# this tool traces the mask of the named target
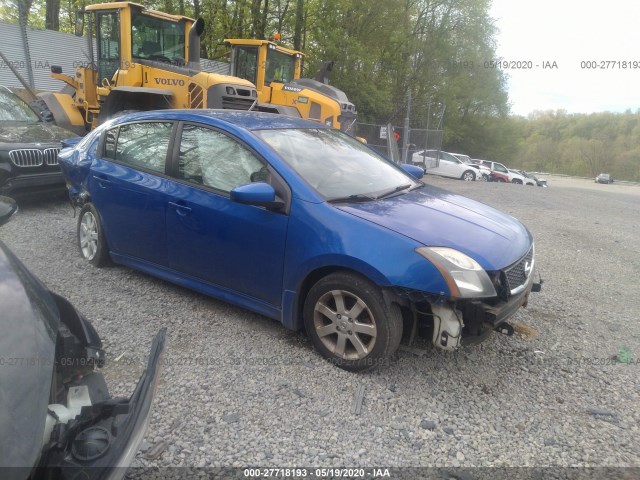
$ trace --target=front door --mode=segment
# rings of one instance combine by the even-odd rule
[[[185,124],[182,131],[175,175],[177,179],[168,205],[166,218],[170,267],[176,270],[213,284],[260,299],[279,308],[281,304],[284,255],[288,218],[286,214],[232,201],[228,193],[235,187],[255,181],[268,181],[264,174],[267,165],[255,153],[236,139],[214,129],[201,126]]]

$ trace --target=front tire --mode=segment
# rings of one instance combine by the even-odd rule
[[[472,171],[468,170],[464,172],[461,178],[462,180],[467,181],[475,181],[475,173]]]
[[[108,249],[104,235],[103,229],[98,212],[92,204],[88,203],[82,207],[78,220],[77,235],[80,252],[83,258],[96,267],[102,267],[109,263],[109,259]]]
[[[398,305],[386,303],[379,287],[363,277],[349,272],[338,272],[324,277],[311,288],[304,304],[304,321],[307,334],[320,354],[332,363],[348,371],[361,371],[374,368],[390,357],[398,348],[402,335],[402,317]]]

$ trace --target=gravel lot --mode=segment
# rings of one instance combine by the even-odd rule
[[[75,238],[76,220],[69,205],[61,199],[22,205],[19,214],[0,231],[1,238],[49,288],[65,296],[92,321],[103,338],[108,357],[104,371],[113,394],[129,395],[140,374],[153,336],[163,325],[170,331],[164,371],[145,443],[136,461],[139,466],[579,466],[640,466],[640,325],[640,248],[640,187],[624,187],[577,180],[549,178],[550,188],[460,181],[429,177],[427,181],[502,209],[525,222],[536,239],[537,268],[545,282],[541,293],[533,294],[528,309],[521,309],[513,320],[518,333],[511,337],[495,334],[484,344],[444,355],[430,348],[401,351],[390,365],[366,374],[351,374],[324,363],[301,332],[289,332],[276,322],[120,266],[96,269],[81,260]],[[361,385],[365,390],[360,414],[353,413],[354,400]],[[612,357],[623,352],[639,363],[619,364]],[[162,451],[156,459],[148,458],[153,449]]]

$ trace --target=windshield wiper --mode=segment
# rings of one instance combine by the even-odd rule
[[[406,189],[410,188],[413,184],[405,184],[393,188],[388,191],[384,192],[381,194],[375,197],[375,199],[380,199],[391,195]]]
[[[331,203],[356,202],[364,202],[374,200],[377,198],[369,195],[363,194],[354,194],[349,196],[332,198],[326,200]]]

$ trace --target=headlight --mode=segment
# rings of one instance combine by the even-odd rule
[[[496,291],[486,271],[473,259],[463,253],[451,248],[443,247],[421,247],[416,249],[417,252],[436,266],[444,278],[450,290],[452,297],[471,298],[477,298],[492,297],[497,295]]]

